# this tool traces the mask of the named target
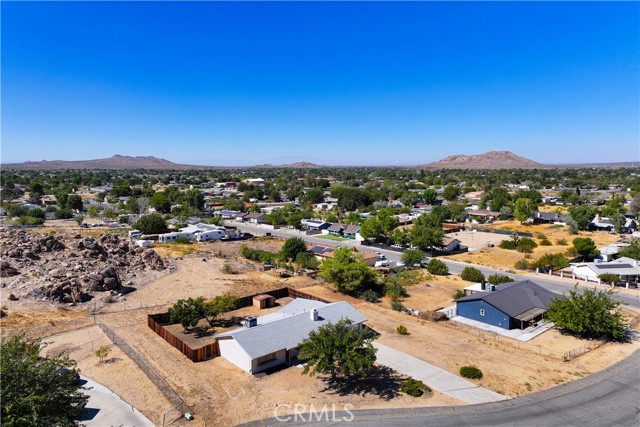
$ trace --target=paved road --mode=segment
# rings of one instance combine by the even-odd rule
[[[444,259],[441,258],[448,266],[451,273],[458,274],[462,271],[464,267],[471,266],[477,268],[487,276],[498,273],[501,274],[508,274],[518,280],[533,280],[537,283],[554,292],[561,294],[573,289],[574,285],[571,283],[558,278],[532,274],[532,275],[513,274],[500,270],[482,266]],[[270,230],[250,225],[234,222],[228,222],[243,231],[259,235],[269,232],[274,236],[286,238],[294,236],[301,237],[310,243],[336,247],[340,246],[359,247],[358,243],[352,240],[344,241],[337,241],[310,236],[308,236],[295,230],[285,229]],[[615,294],[614,298],[624,303],[628,308],[640,310],[640,290],[637,295],[622,293]],[[383,250],[375,248],[375,250],[384,254],[391,261],[400,261],[401,253],[393,251]],[[593,288],[594,284],[584,286],[581,283],[578,289]]]
[[[373,344],[378,350],[376,354],[376,362],[380,364],[388,367],[409,377],[422,381],[433,389],[468,404],[475,404],[501,401],[507,399],[505,396],[480,387],[475,384],[435,366],[397,350],[382,344],[375,342]]]
[[[119,396],[103,385],[85,377],[80,378],[86,383],[82,385],[87,389],[83,392],[90,397],[83,413],[83,420],[81,420],[81,424],[88,427],[120,426],[152,427],[155,425],[136,409],[125,401]]]
[[[487,427],[634,427],[640,426],[640,351],[636,351],[629,357],[605,370],[579,380],[541,392],[501,402],[467,406],[400,409],[358,410],[347,408],[351,412],[343,412],[338,409],[335,414],[330,410],[319,418],[315,416],[310,422],[310,415],[306,413],[296,419],[293,415],[285,422],[286,416],[280,414],[280,420],[272,418],[251,423],[246,426],[279,426],[288,425],[311,426],[333,426],[337,425],[365,427],[411,427],[415,426],[460,427],[464,426]]]

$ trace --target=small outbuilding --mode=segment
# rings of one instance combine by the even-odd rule
[[[261,294],[253,297],[253,306],[258,309],[263,309],[273,307],[275,304],[275,297],[272,296],[267,294]]]

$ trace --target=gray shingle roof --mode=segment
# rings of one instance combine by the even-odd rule
[[[458,299],[455,303],[462,303],[472,301],[482,300],[508,315],[511,317],[515,317],[533,308],[542,308],[546,310],[553,299],[563,297],[560,295],[556,294],[529,280],[522,281],[505,284],[498,286],[495,291],[478,292]]]
[[[349,319],[356,323],[366,322],[367,318],[349,304],[343,301],[329,304],[300,298],[295,300],[277,312],[258,318],[258,325],[250,328],[241,328],[215,335],[219,339],[235,339],[238,343],[251,358],[257,358],[284,349],[291,349],[297,347],[304,339],[308,337],[309,333],[330,322],[334,323],[342,319]],[[310,313],[311,308],[316,308],[318,312],[318,321],[312,321]]]

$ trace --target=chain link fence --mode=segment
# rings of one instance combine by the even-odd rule
[[[176,410],[183,414],[189,413],[193,414],[193,410],[187,405],[167,382],[139,353],[134,350],[123,340],[105,324],[96,317],[96,323],[112,342],[117,346],[138,365],[147,376],[167,398],[172,404]]]

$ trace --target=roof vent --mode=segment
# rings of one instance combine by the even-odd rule
[[[486,281],[484,280],[482,280],[480,284],[481,285],[480,287],[482,291],[485,291],[486,289]]]
[[[316,308],[312,308],[310,312],[310,317],[312,321],[317,321],[318,319],[318,312]]]
[[[492,292],[496,290],[496,286],[494,285],[490,285],[490,289]]]
[[[249,328],[257,326],[257,317],[253,316],[249,316],[251,317],[247,317],[244,322],[244,326],[247,328]]]

